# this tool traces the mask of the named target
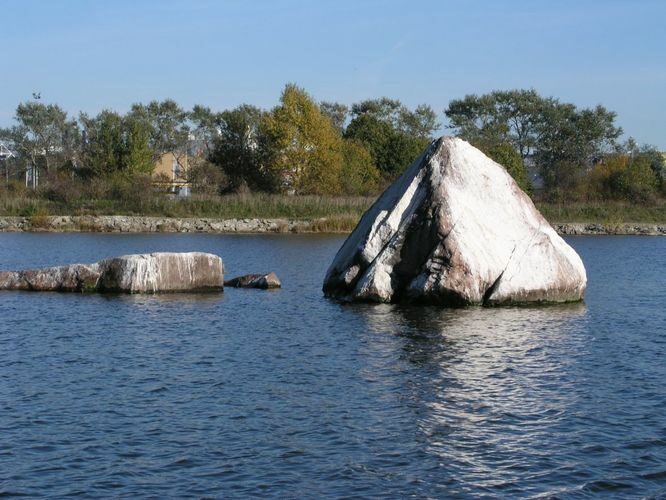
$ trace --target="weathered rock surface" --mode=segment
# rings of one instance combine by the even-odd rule
[[[342,246],[328,270],[323,287],[327,296],[348,300],[385,302],[410,301],[449,305],[496,304],[575,301],[583,297],[586,286],[586,273],[582,261],[573,249],[561,239],[504,169],[462,139],[443,137],[432,143],[398,180],[393,183],[364,215],[356,228]]]
[[[33,270],[0,272],[0,290],[62,291],[71,292],[89,291],[94,292],[141,293],[209,291],[223,290],[224,280],[224,267],[221,258],[215,255],[197,252],[188,253],[158,253],[129,255],[108,259],[92,264],[77,264]]]
[[[0,272],[0,290],[24,290],[47,291],[77,291],[94,290],[101,273],[99,264],[74,264],[67,266],[63,266],[32,270]]]
[[[281,287],[281,282],[275,273],[273,272],[266,274],[251,274],[233,278],[224,282],[225,287],[248,288],[272,289]]]

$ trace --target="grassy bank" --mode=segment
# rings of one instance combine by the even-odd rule
[[[554,203],[536,202],[537,207],[549,222],[582,222],[608,224],[625,223],[666,223],[666,200],[658,200],[653,203],[642,205],[635,205],[625,202],[608,201],[600,202],[586,202]]]
[[[76,201],[67,203],[39,198],[19,197],[0,197],[0,215],[19,216],[52,215],[137,215],[167,217],[253,218],[277,218],[310,219],[328,217],[359,218],[375,199],[368,197],[284,196],[257,193],[259,194],[240,194],[220,196],[194,196],[190,198],[172,198],[165,196],[154,196],[137,200],[117,200],[107,199]]]
[[[138,215],[162,217],[205,217],[225,219],[240,218],[281,218],[311,220],[324,218],[328,229],[342,231],[353,228],[360,217],[374,201],[373,197],[288,196],[264,194],[240,194],[221,196],[200,196],[178,199],[162,195],[142,196],[136,199],[113,199],[79,200],[66,202],[27,196],[13,196],[8,192],[0,193],[0,216],[18,216],[41,217],[52,215]],[[666,200],[660,200],[648,205],[636,205],[620,202],[595,202],[555,203],[537,202],[537,206],[550,222],[560,222],[621,223],[625,222],[648,223],[666,223]]]

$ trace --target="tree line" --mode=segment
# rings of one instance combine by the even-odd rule
[[[451,101],[445,113],[456,133],[481,149],[508,169],[524,189],[531,190],[529,171],[537,173],[542,184],[543,193],[547,199],[556,201],[571,200],[623,199],[636,202],[650,201],[666,192],[666,173],[664,157],[655,147],[647,145],[639,147],[633,138],[618,142],[623,130],[615,124],[616,114],[602,106],[581,109],[552,97],[542,97],[534,90],[514,90],[510,91],[496,91],[483,95],[468,95],[461,99]]]
[[[289,83],[283,90],[278,104],[268,111],[249,104],[218,112],[200,104],[187,111],[171,99],[135,105],[124,115],[108,109],[93,116],[81,112],[75,120],[56,104],[46,104],[36,100],[17,105],[14,126],[0,129],[0,139],[13,154],[3,160],[6,184],[31,169],[40,173],[40,190],[48,191],[49,186],[94,183],[99,186],[140,185],[146,190],[156,161],[167,152],[187,167],[187,175],[194,192],[213,194],[246,190],[276,193],[338,195],[372,195],[398,176],[427,146],[441,126],[436,111],[425,103],[410,109],[398,100],[385,97],[361,101],[350,106],[335,102],[318,102],[303,89]],[[620,143],[621,128],[615,124],[616,115],[602,106],[583,108],[538,94],[535,90],[513,90],[471,95],[451,101],[444,111],[450,131],[472,143],[504,166],[524,189],[551,200],[625,199],[641,203],[665,194],[666,169],[663,156],[652,146],[640,146],[632,139]]]

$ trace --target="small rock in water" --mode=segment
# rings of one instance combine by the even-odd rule
[[[224,285],[228,287],[245,288],[272,289],[281,287],[281,282],[275,273],[272,272],[267,274],[250,274],[233,278],[224,282]]]
[[[327,272],[323,288],[326,296],[353,301],[395,302],[408,301],[454,306],[576,301],[582,299],[586,286],[586,272],[580,257],[553,229],[503,167],[463,140],[450,137],[442,137],[432,143],[412,165],[386,190],[366,213],[338,252]]]

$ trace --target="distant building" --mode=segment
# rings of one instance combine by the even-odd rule
[[[0,141],[0,161],[5,160],[6,160],[15,156],[13,152],[8,148],[6,144]]]
[[[188,173],[189,162],[187,153],[177,157],[174,153],[169,152],[160,156],[155,165],[153,176],[156,185],[165,190],[178,196],[190,196],[191,190]]]

